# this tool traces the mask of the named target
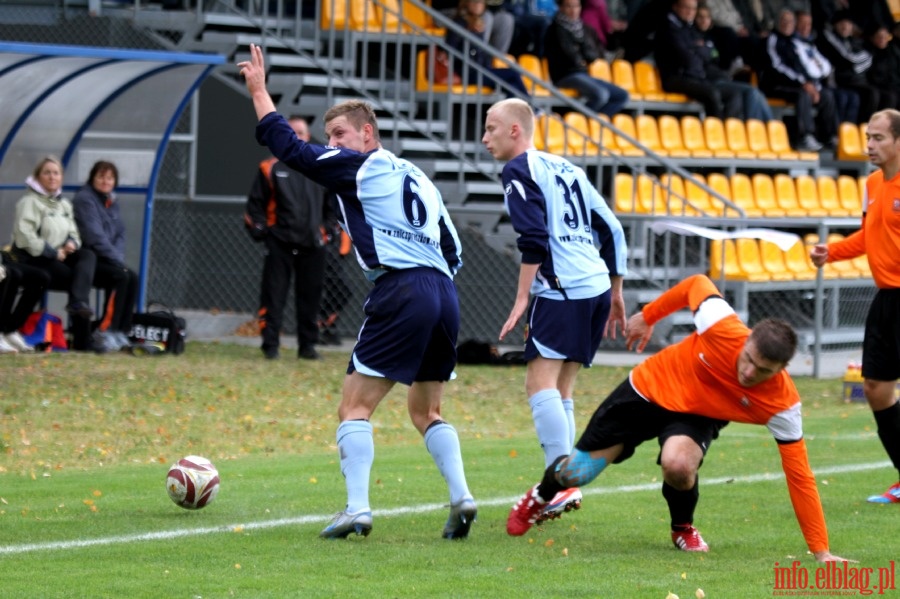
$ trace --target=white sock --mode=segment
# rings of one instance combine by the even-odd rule
[[[374,450],[373,427],[368,421],[360,420],[343,421],[338,427],[336,436],[340,457],[341,471],[345,478],[347,493],[347,511],[352,513],[364,508],[369,509],[369,498],[368,494],[370,473],[374,458]]]
[[[549,466],[559,456],[566,455],[570,452],[569,431],[569,424],[564,410],[559,391],[554,388],[539,391],[529,398],[534,423],[538,438],[545,455],[545,467]]]
[[[449,488],[451,505],[457,503],[464,498],[471,497],[466,481],[457,431],[453,426],[445,422],[441,422],[428,428],[424,436],[425,445],[442,475],[447,483]]]

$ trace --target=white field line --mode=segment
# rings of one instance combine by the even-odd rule
[[[221,526],[164,531],[76,540],[0,546],[0,555],[15,555],[41,551],[81,549],[88,547],[174,539],[184,537],[229,532],[236,532],[329,522],[333,515],[305,515],[296,517]],[[710,478],[704,478],[702,482],[704,486],[725,484],[766,482],[784,478],[782,473],[774,472],[742,476]],[[891,467],[891,463],[886,460],[879,462],[842,465],[817,469],[813,472],[818,476],[850,472],[858,472]],[[598,495],[647,491],[659,491],[660,482],[635,485],[627,485],[609,488],[597,487],[582,489],[583,495]],[[448,504],[425,504],[382,510],[373,510],[373,516],[387,517],[429,512],[447,509]],[[514,505],[519,496],[489,499],[476,499],[479,506]]]

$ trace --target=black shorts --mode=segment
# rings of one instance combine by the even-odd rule
[[[607,448],[621,443],[625,446],[622,452],[612,463],[621,463],[632,456],[636,447],[646,440],[657,438],[660,446],[670,437],[678,435],[688,436],[698,444],[705,455],[712,441],[718,437],[719,431],[729,422],[696,415],[674,412],[646,400],[635,391],[628,379],[618,386],[596,410],[576,446],[579,451],[589,452]]]
[[[870,307],[866,321],[863,348],[862,376],[867,379],[882,381],[893,381],[900,378],[900,289],[878,289]]]

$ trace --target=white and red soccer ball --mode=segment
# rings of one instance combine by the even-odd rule
[[[218,471],[208,459],[193,455],[182,458],[169,469],[166,482],[166,488],[169,496],[173,502],[183,508],[193,510],[202,508],[212,503],[215,499],[219,490],[220,482]]]

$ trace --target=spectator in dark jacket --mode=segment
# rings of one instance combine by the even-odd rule
[[[835,99],[835,104],[838,122],[849,122],[856,123],[858,118],[859,96],[854,90],[834,84],[834,67],[831,63],[822,53],[817,46],[817,36],[812,27],[812,17],[808,11],[801,10],[795,12],[796,28],[794,36],[798,54],[806,71],[812,77],[820,82],[822,86],[830,88]]]
[[[795,14],[789,10],[782,10],[779,14],[777,29],[767,39],[766,47],[769,63],[761,78],[761,87],[768,96],[784,99],[795,106],[797,124],[796,129],[796,148],[803,151],[817,151],[823,148],[823,143],[834,144],[837,132],[837,115],[834,95],[829,87],[824,86],[819,78],[807,72],[799,54],[794,36],[796,21]],[[814,106],[818,109],[814,118],[813,114]]]
[[[730,118],[770,120],[771,116],[766,103],[757,90],[748,84],[732,81],[727,73],[718,66],[711,50],[693,24],[697,11],[697,0],[675,0],[665,23],[655,37],[655,59],[659,70],[663,88],[669,92],[684,94],[702,103],[707,115],[721,119]]]
[[[246,204],[245,224],[252,238],[265,243],[266,248],[261,287],[258,320],[262,340],[261,349],[266,359],[278,359],[284,310],[293,272],[298,358],[317,361],[321,357],[315,348],[319,335],[318,319],[323,291],[326,256],[322,226],[333,221],[331,197],[323,187],[275,158],[269,158],[260,164]],[[310,139],[309,127],[305,118],[293,116],[288,121],[298,138],[305,141]]]
[[[73,198],[74,216],[84,248],[92,250],[97,258],[93,281],[93,286],[105,289],[107,296],[103,315],[94,332],[93,345],[96,351],[116,351],[130,346],[129,338],[138,288],[138,275],[125,264],[125,227],[114,191],[118,183],[118,169],[112,162],[98,161],[93,166],[89,174],[88,181]]]
[[[494,68],[492,55],[477,45],[470,43],[466,37],[448,28],[445,38],[446,44],[460,53],[467,55],[471,65],[467,68],[463,61],[455,58],[451,60],[453,72],[460,76],[464,84],[469,85],[479,84],[492,89],[499,87],[497,82],[503,82],[507,85],[501,91],[508,97],[519,97],[528,101],[529,96],[521,77],[516,70],[509,68]],[[485,0],[463,0],[454,21],[482,42],[487,43],[487,33],[484,19],[485,9]],[[483,74],[475,65],[482,67],[489,74]]]
[[[578,91],[582,100],[591,111],[612,116],[620,111],[628,101],[629,96],[627,91],[609,82],[590,76],[588,68],[591,62],[602,57],[602,46],[595,31],[580,19],[581,7],[581,0],[558,0],[559,9],[547,32],[544,45],[551,80],[558,87],[570,88]]]
[[[855,26],[847,11],[840,11],[834,14],[832,26],[824,29],[816,41],[823,54],[834,67],[835,82],[838,87],[852,90],[858,94],[860,100],[858,114],[856,122],[868,122],[871,115],[879,107],[880,97],[879,90],[868,82],[866,73],[872,67],[872,54],[865,49],[863,39],[854,33]]]
[[[891,35],[885,26],[876,26],[868,33],[865,48],[872,54],[872,66],[867,72],[867,80],[879,90],[879,109],[890,108],[900,109],[900,45],[897,40],[891,41]]]

